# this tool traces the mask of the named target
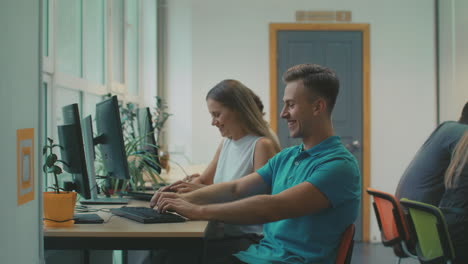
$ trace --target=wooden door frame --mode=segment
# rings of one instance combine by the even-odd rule
[[[362,32],[362,43],[363,47],[362,54],[362,61],[363,65],[362,72],[362,81],[363,85],[362,96],[363,109],[362,124],[362,188],[361,192],[362,206],[362,237],[363,241],[369,241],[370,223],[370,200],[366,191],[370,184],[370,51],[369,24],[315,24],[293,23],[273,23],[269,25],[269,45],[270,51],[269,55],[270,63],[270,124],[273,130],[277,133],[277,74],[277,37],[278,31],[284,30],[291,31],[358,31]]]

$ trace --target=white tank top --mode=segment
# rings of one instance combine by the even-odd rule
[[[254,172],[254,168],[253,164],[255,147],[257,142],[261,137],[252,135],[248,135],[238,140],[234,140],[226,138],[223,143],[216,169],[216,172],[213,180],[214,184],[219,183],[232,181]],[[234,225],[224,224],[224,235],[237,236],[249,233],[262,234],[262,225]]]

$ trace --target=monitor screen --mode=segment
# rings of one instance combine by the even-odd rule
[[[88,165],[88,173],[91,185],[91,199],[83,200],[79,203],[86,204],[125,204],[128,202],[126,199],[118,198],[103,197],[99,197],[98,192],[98,188],[96,178],[95,168],[94,164],[96,156],[95,149],[95,145],[101,141],[102,137],[96,137],[95,139],[93,132],[92,119],[91,114],[82,120],[84,141],[85,145],[85,154],[86,162]]]
[[[61,158],[64,162],[63,167],[64,170],[72,175],[74,183],[74,188],[80,195],[86,199],[90,199],[90,183],[86,164],[84,146],[79,114],[78,105],[76,104],[71,104],[62,108],[62,110],[64,125],[58,126],[58,130],[59,142],[62,147],[61,150]]]
[[[139,108],[137,112],[137,116],[139,132],[139,136],[142,137],[141,146],[142,150],[150,153],[154,158],[155,162],[151,164],[145,160],[146,163],[154,169],[157,173],[161,173],[161,169],[159,160],[158,155],[158,149],[156,145],[156,141],[154,135],[154,130],[151,118],[150,107],[144,108]]]
[[[130,179],[126,152],[123,138],[122,127],[119,110],[117,96],[112,96],[111,98],[97,104],[96,107],[96,128],[99,141],[93,143],[99,144],[98,149],[99,148],[104,165],[108,174],[107,176],[119,179]]]

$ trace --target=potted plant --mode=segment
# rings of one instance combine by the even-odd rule
[[[121,114],[122,127],[125,145],[125,149],[127,154],[129,171],[132,177],[128,187],[134,190],[143,190],[146,188],[145,183],[149,180],[151,181],[153,186],[158,186],[165,183],[164,179],[160,177],[159,172],[154,166],[161,167],[157,155],[145,150],[145,146],[153,147],[158,149],[160,147],[144,143],[147,145],[142,144],[148,135],[142,135],[136,136],[135,130],[136,113],[137,107],[132,103],[128,103],[124,105],[119,105],[119,110]]]
[[[54,176],[54,184],[47,189],[52,189],[53,191],[43,193],[44,209],[44,225],[47,227],[57,227],[72,226],[74,223],[73,216],[77,193],[75,192],[68,192],[59,187],[58,176],[63,172],[62,168],[57,165],[59,163],[65,164],[63,160],[58,160],[57,155],[53,152],[54,148],[63,148],[59,145],[54,143],[53,139],[48,138],[48,142],[43,148],[43,155],[45,155],[45,161],[43,167],[44,173],[52,173]]]
[[[141,142],[144,137],[139,137],[137,138],[130,138],[126,140],[125,144],[126,152],[128,156],[128,165],[130,174],[132,177],[129,183],[129,187],[135,191],[138,190],[145,190],[147,181],[150,180],[153,186],[158,186],[161,184],[165,184],[165,181],[160,175],[156,169],[153,164],[160,166],[159,164],[155,164],[158,159],[156,155],[150,152],[141,149]]]

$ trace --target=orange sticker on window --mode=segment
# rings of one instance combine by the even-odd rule
[[[17,197],[18,205],[21,205],[30,201],[34,200],[34,152],[34,128],[29,128],[27,129],[21,129],[17,130]]]

